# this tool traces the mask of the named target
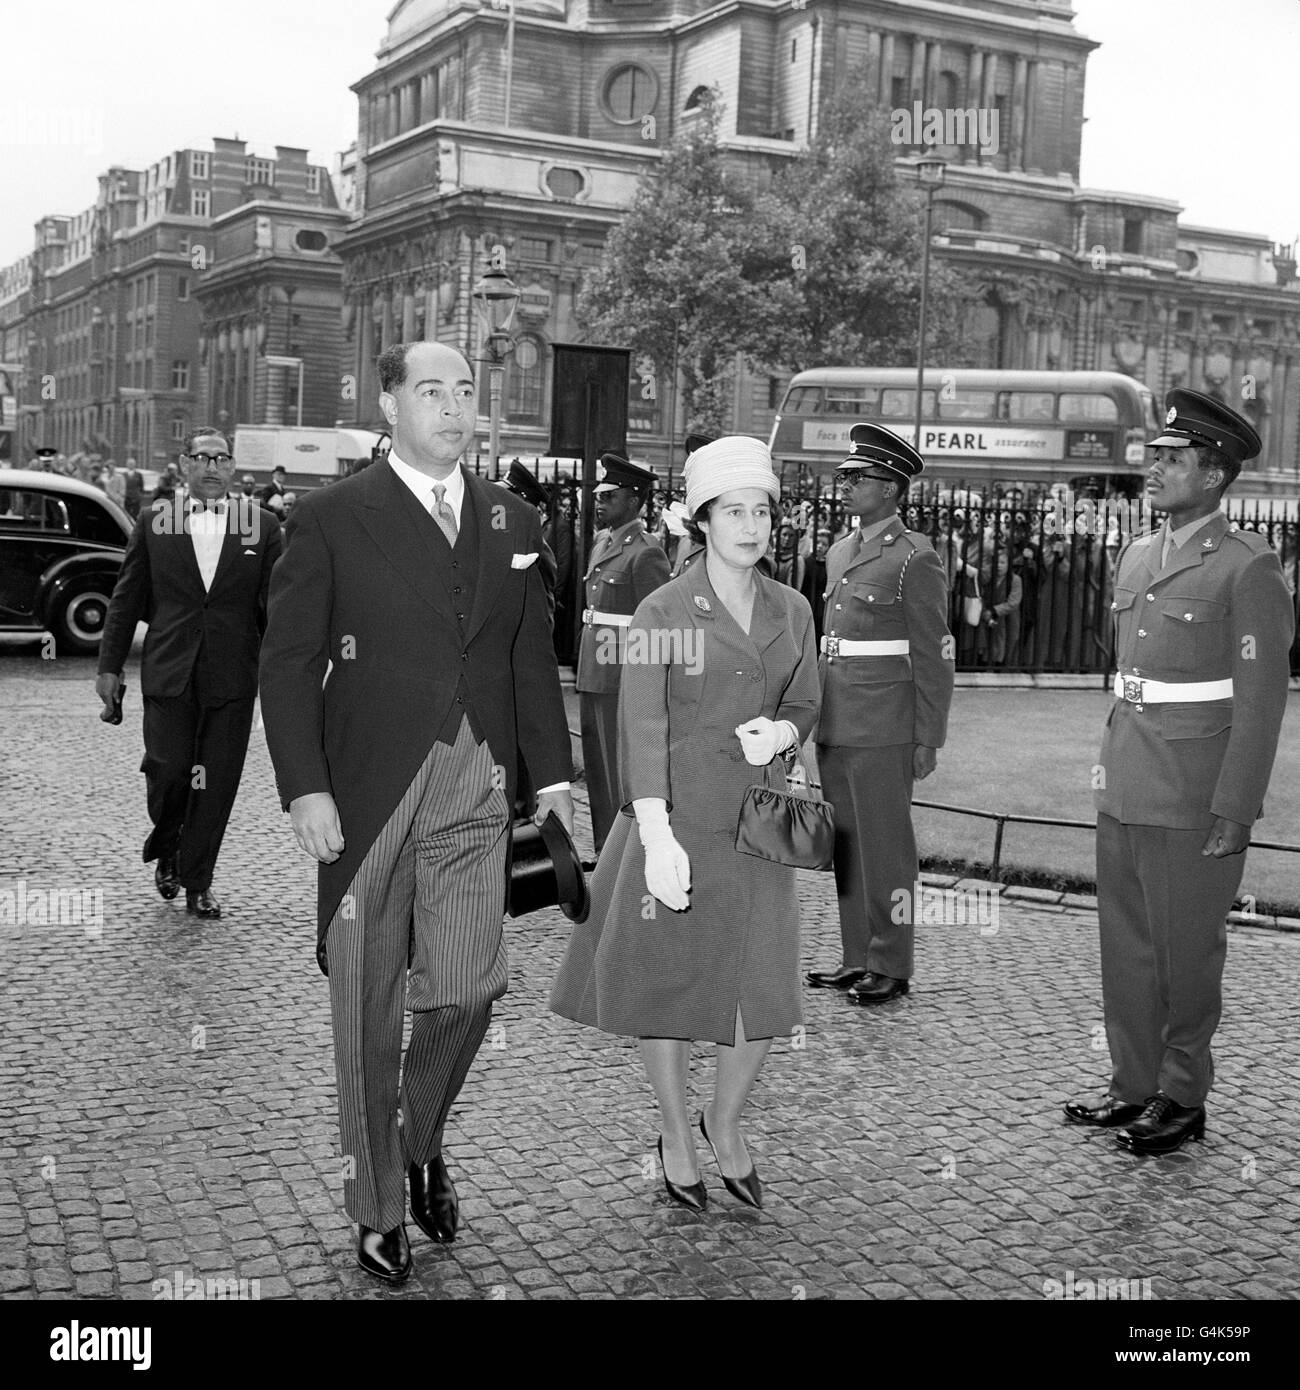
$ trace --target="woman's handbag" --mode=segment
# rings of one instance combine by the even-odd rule
[[[740,852],[786,866],[829,871],[833,866],[834,824],[832,806],[818,797],[776,790],[770,786],[770,764],[764,768],[763,786],[752,785],[746,789],[741,805],[734,847]]]

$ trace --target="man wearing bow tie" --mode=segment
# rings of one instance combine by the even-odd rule
[[[431,1240],[449,1243],[456,1235],[459,1203],[442,1151],[444,1126],[509,979],[503,934],[510,814],[519,752],[538,791],[538,822],[553,811],[572,832],[569,742],[541,569],[542,527],[535,507],[466,471],[460,462],[476,427],[475,386],[467,360],[450,345],[419,342],[390,346],[379,359],[380,403],[392,432],[388,459],[301,500],[289,518],[286,554],[274,578],[261,671],[262,714],[281,797],[300,847],[318,862],[318,960],[330,980],[346,1208],[358,1226],[357,1263],[388,1283],[406,1279],[413,1263],[403,1220],[408,1188],[411,1216]],[[402,1056],[403,1006],[414,1016],[409,1044]]]
[[[207,920],[221,917],[221,908],[211,889],[214,868],[242,774],[257,688],[257,663],[271,572],[281,552],[280,529],[271,515],[251,501],[225,499],[235,470],[231,442],[226,435],[207,427],[189,435],[184,456],[185,492],[156,499],[138,518],[111,601],[100,649],[96,692],[110,711],[119,697],[122,671],[139,621],[149,624],[141,668],[147,802],[153,829],[144,846],[144,861],[157,861],[154,883],[168,901],[185,888],[187,912]]]

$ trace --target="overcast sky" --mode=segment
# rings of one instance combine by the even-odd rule
[[[142,168],[176,148],[209,148],[213,135],[238,135],[269,154],[276,143],[306,146],[313,161],[328,164],[355,136],[356,102],[348,87],[371,69],[392,0],[225,0],[201,8],[153,0],[8,0],[0,30],[4,59],[0,90],[0,266],[9,264],[32,249],[32,223],[44,213],[78,213],[95,201],[97,174],[114,162]],[[1101,44],[1089,62],[1082,173],[1085,185],[1169,196],[1185,205],[1185,221],[1257,232],[1288,242],[1300,234],[1300,127],[1293,98],[1300,81],[1300,0],[1075,0],[1078,29]]]

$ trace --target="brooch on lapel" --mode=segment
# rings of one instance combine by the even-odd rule
[[[694,600],[697,607],[704,613],[711,613],[711,606],[707,598],[701,595],[695,595]]]

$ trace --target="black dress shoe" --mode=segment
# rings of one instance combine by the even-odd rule
[[[186,912],[205,919],[218,919],[222,916],[220,904],[209,888],[200,890],[186,889]]]
[[[1108,1094],[1097,1103],[1071,1102],[1064,1105],[1064,1113],[1067,1121],[1074,1124],[1084,1124],[1105,1127],[1121,1126],[1135,1120],[1143,1113],[1146,1103],[1125,1103]]]
[[[365,1271],[389,1283],[399,1283],[409,1276],[412,1266],[412,1259],[404,1224],[386,1233],[378,1232],[359,1224],[356,1262]]]
[[[869,972],[863,980],[849,989],[846,996],[852,1003],[865,1005],[883,1003],[908,993],[910,985],[908,980],[893,978]]]
[[[419,1227],[431,1239],[440,1243],[449,1243],[455,1239],[458,1217],[458,1198],[443,1158],[440,1154],[423,1164],[411,1164],[408,1169],[411,1214]]]
[[[729,1192],[747,1205],[761,1209],[762,1205],[762,1195],[761,1186],[755,1166],[751,1164],[750,1172],[742,1178],[731,1178],[721,1171],[721,1164],[713,1144],[708,1135],[703,1110],[699,1117],[699,1129],[706,1142],[708,1143],[723,1179],[724,1185]]]
[[[1128,1152],[1140,1155],[1153,1155],[1173,1152],[1189,1139],[1200,1140],[1204,1135],[1206,1115],[1204,1106],[1188,1107],[1180,1106],[1164,1093],[1159,1093],[1149,1100],[1140,1117],[1117,1132],[1115,1141]]]
[[[864,968],[842,966],[833,971],[811,971],[806,974],[807,983],[814,988],[846,989],[863,979],[869,972]]]
[[[702,1179],[687,1187],[674,1183],[668,1178],[663,1158],[662,1135],[658,1141],[658,1151],[661,1170],[663,1174],[665,1188],[669,1196],[679,1203],[696,1212],[702,1212],[707,1204],[707,1191]]]
[[[155,871],[155,884],[160,895],[167,901],[175,899],[179,892],[181,886],[177,878],[177,863],[175,855],[159,857]]]

